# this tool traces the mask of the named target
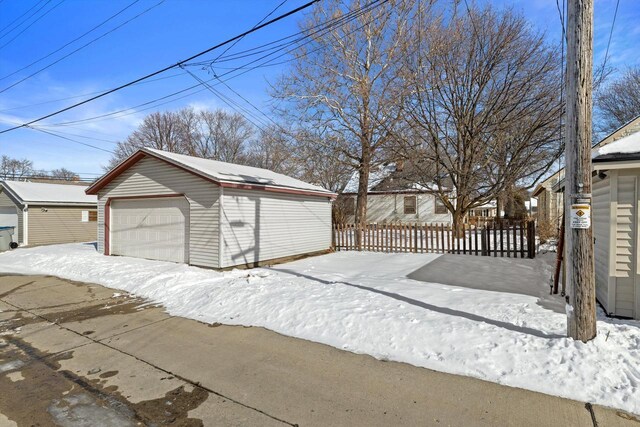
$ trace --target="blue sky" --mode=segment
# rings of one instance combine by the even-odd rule
[[[178,0],[140,0],[107,24],[47,59],[8,78],[2,78],[59,48],[132,3],[135,0],[0,0],[0,28],[4,28],[33,6],[44,8],[14,31],[0,30],[0,90],[141,13],[142,15],[43,72],[0,94],[0,129],[49,113],[83,99],[80,95],[111,88],[183,59],[250,28],[280,4],[283,0],[236,0],[232,1]],[[69,138],[112,150],[115,141],[125,138],[140,122],[144,115],[154,111],[192,106],[196,108],[227,108],[224,103],[205,90],[167,104],[93,121],[63,126],[52,126],[61,122],[80,120],[135,106],[196,84],[192,77],[178,69],[162,74],[163,79],[137,85],[45,121],[46,129],[62,132]],[[28,129],[22,129],[0,135],[0,154],[31,159],[37,169],[49,170],[64,167],[90,176],[100,174],[111,154]],[[640,43],[640,4],[635,0],[621,0],[611,42],[609,64],[620,70],[637,64],[640,59],[637,48]],[[560,43],[560,22],[555,0],[495,0],[495,5],[510,7],[524,14],[535,28],[555,43]],[[286,69],[286,64],[257,69],[232,79],[227,84],[262,109],[266,110],[268,81],[272,81]],[[602,63],[617,0],[595,0],[595,63]],[[296,32],[299,14],[250,35],[233,47],[228,54],[269,42]],[[286,0],[272,17],[303,4],[305,0]],[[207,72],[193,68],[202,79],[212,78]],[[26,26],[49,10],[44,16],[19,35]],[[216,73],[225,73],[227,64],[221,63]],[[221,91],[237,99],[226,87],[218,86]]]

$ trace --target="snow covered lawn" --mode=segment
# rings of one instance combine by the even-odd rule
[[[17,250],[0,254],[0,272],[53,275],[79,281],[91,282],[130,292],[163,304],[169,313],[208,322],[260,326],[288,335],[323,343],[357,353],[369,354],[380,359],[400,361],[440,371],[471,376],[503,384],[619,408],[640,415],[640,322],[611,320],[602,316],[598,323],[599,336],[588,345],[565,338],[566,320],[564,315],[543,308],[536,303],[536,298],[519,294],[495,292],[414,281],[404,276],[439,256],[428,254],[398,254],[342,252],[281,265],[270,269],[237,270],[223,273],[184,265],[120,257],[107,257],[97,254],[92,244],[72,244]],[[542,273],[540,286],[547,287],[546,276]]]

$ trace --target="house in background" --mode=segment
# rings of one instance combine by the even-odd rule
[[[596,149],[593,153],[593,167],[595,175],[593,179],[593,211],[592,220],[595,243],[595,267],[597,299],[609,314],[640,319],[640,252],[639,247],[640,157],[640,131]]]
[[[136,152],[102,177],[87,189],[87,193],[98,197],[98,250],[106,255],[119,255],[183,263],[210,268],[225,268],[235,266],[252,266],[296,256],[323,252],[330,249],[332,242],[331,207],[335,194],[325,189],[272,171],[144,148]]]
[[[59,184],[13,181],[0,181],[0,226],[10,226],[15,227],[14,241],[22,245],[39,245],[63,243],[95,241],[97,226],[97,197],[85,194],[86,186],[74,184]]]
[[[559,231],[564,208],[564,194],[559,190],[562,185],[565,173],[564,168],[560,168],[552,175],[536,186],[533,192],[532,197],[536,198],[538,203],[538,220],[539,228],[547,226]],[[598,149],[627,136],[640,131],[640,115],[608,135],[596,144],[593,148],[592,153]]]
[[[451,215],[432,189],[427,188],[415,182],[404,168],[403,162],[385,164],[376,169],[371,171],[368,184],[367,209],[367,221],[373,223],[413,223],[417,222],[438,223],[452,223]],[[337,200],[340,211],[341,221],[347,223],[355,223],[355,210],[359,179],[359,174],[355,171]]]

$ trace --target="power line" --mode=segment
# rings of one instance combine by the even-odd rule
[[[611,27],[607,45],[605,56],[602,67],[602,71],[604,75],[606,63],[608,59],[610,44],[611,44],[612,36],[615,24],[618,11],[619,4],[619,0],[617,0],[613,19]]]
[[[75,140],[53,132],[45,130],[41,128],[28,125],[29,126],[23,126],[37,131],[65,140],[81,145],[85,146],[106,152],[112,154],[116,153],[111,150],[105,149],[94,145]]]
[[[177,62],[176,64],[170,65],[139,78],[97,95],[54,112],[14,127],[0,131],[1,134],[27,126],[70,110],[77,107],[88,103],[147,79],[155,76],[169,70],[177,67],[214,50],[233,42],[238,39],[283,19],[291,15],[303,10],[320,1],[321,0],[312,0],[303,5],[277,17],[269,21],[259,25],[243,33],[225,41],[217,44],[184,60]]]
[[[135,0],[124,8],[100,23],[81,35],[70,41],[65,44],[59,48],[38,59],[23,67],[7,75],[0,77],[0,81],[12,76],[34,65],[49,57],[62,50],[68,46],[74,43],[99,28],[124,12],[131,7],[141,0]]]
[[[44,5],[37,10],[29,16],[20,22],[14,27],[8,30],[4,35],[0,36],[0,39],[4,38],[5,36],[9,34],[17,28],[19,27],[25,22],[44,8],[44,7],[53,0],[47,0]],[[42,0],[38,2],[31,8],[26,12],[6,26],[0,31],[0,34],[4,33],[7,28],[11,27],[14,23],[35,8],[45,0]]]
[[[8,45],[26,31],[51,12],[63,3],[66,0],[61,0],[51,8],[37,18],[21,31],[12,38],[2,45],[0,46],[0,50],[1,50]]]
[[[256,27],[255,26],[259,25],[266,20],[270,16],[278,10],[287,0],[284,0],[279,4],[253,27],[254,28]],[[231,49],[239,42],[245,37],[241,37],[235,41],[230,45],[221,53],[214,59],[214,62],[222,56]]]
[[[68,97],[31,104],[23,105],[18,106],[0,110],[0,113],[5,112],[17,110],[19,109],[30,108],[44,105],[63,101],[73,99],[83,98],[89,96],[103,92],[109,89],[103,89],[96,91],[82,94]],[[135,85],[140,85],[154,82],[176,77],[183,76],[183,73],[176,73],[168,76],[160,77],[153,79],[146,80],[138,83]]]
[[[310,28],[319,30],[310,33],[307,31],[306,35],[290,42],[276,46],[277,49],[260,57],[224,73],[217,75],[217,79],[231,75],[222,82],[227,82],[232,79],[262,67],[273,65],[274,61],[313,41],[314,37],[320,37],[331,29],[355,19],[369,10],[387,2],[389,0],[374,0],[358,10],[350,12],[340,18],[333,18],[323,24],[319,24]],[[113,117],[119,118],[145,111],[183,99],[210,89],[199,83],[161,97],[134,106],[88,118],[51,124],[47,126],[75,126],[83,123],[109,120]],[[303,31],[249,50],[253,51],[289,38],[305,33]],[[346,33],[343,38],[365,27],[369,22],[365,22],[360,26]],[[303,57],[321,49],[321,47],[302,53],[297,57]],[[272,59],[265,59],[281,51],[285,51]],[[173,99],[169,98],[184,93],[184,95]],[[295,59],[293,58],[288,60],[276,64],[286,63]],[[204,81],[208,83],[212,82],[216,77]],[[298,43],[306,38],[309,39],[304,43]],[[262,61],[266,60],[251,67],[249,65]],[[188,67],[197,63],[183,64]],[[284,50],[290,46],[296,46],[288,50]],[[219,86],[220,82],[209,86]],[[263,53],[263,49],[255,53]],[[210,64],[209,60],[202,64]],[[237,73],[238,69],[244,71]],[[197,91],[197,87],[203,87]],[[167,101],[158,103],[163,100]]]
[[[48,65],[43,67],[27,76],[0,90],[0,94],[39,74],[40,73],[53,66],[81,50],[103,38],[150,11],[166,1],[162,0],[131,18],[103,34],[91,40],[85,44],[65,55]]]

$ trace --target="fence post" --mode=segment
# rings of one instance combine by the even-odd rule
[[[535,258],[535,222],[531,220],[528,224],[527,230],[528,254],[528,258],[532,259]]]

